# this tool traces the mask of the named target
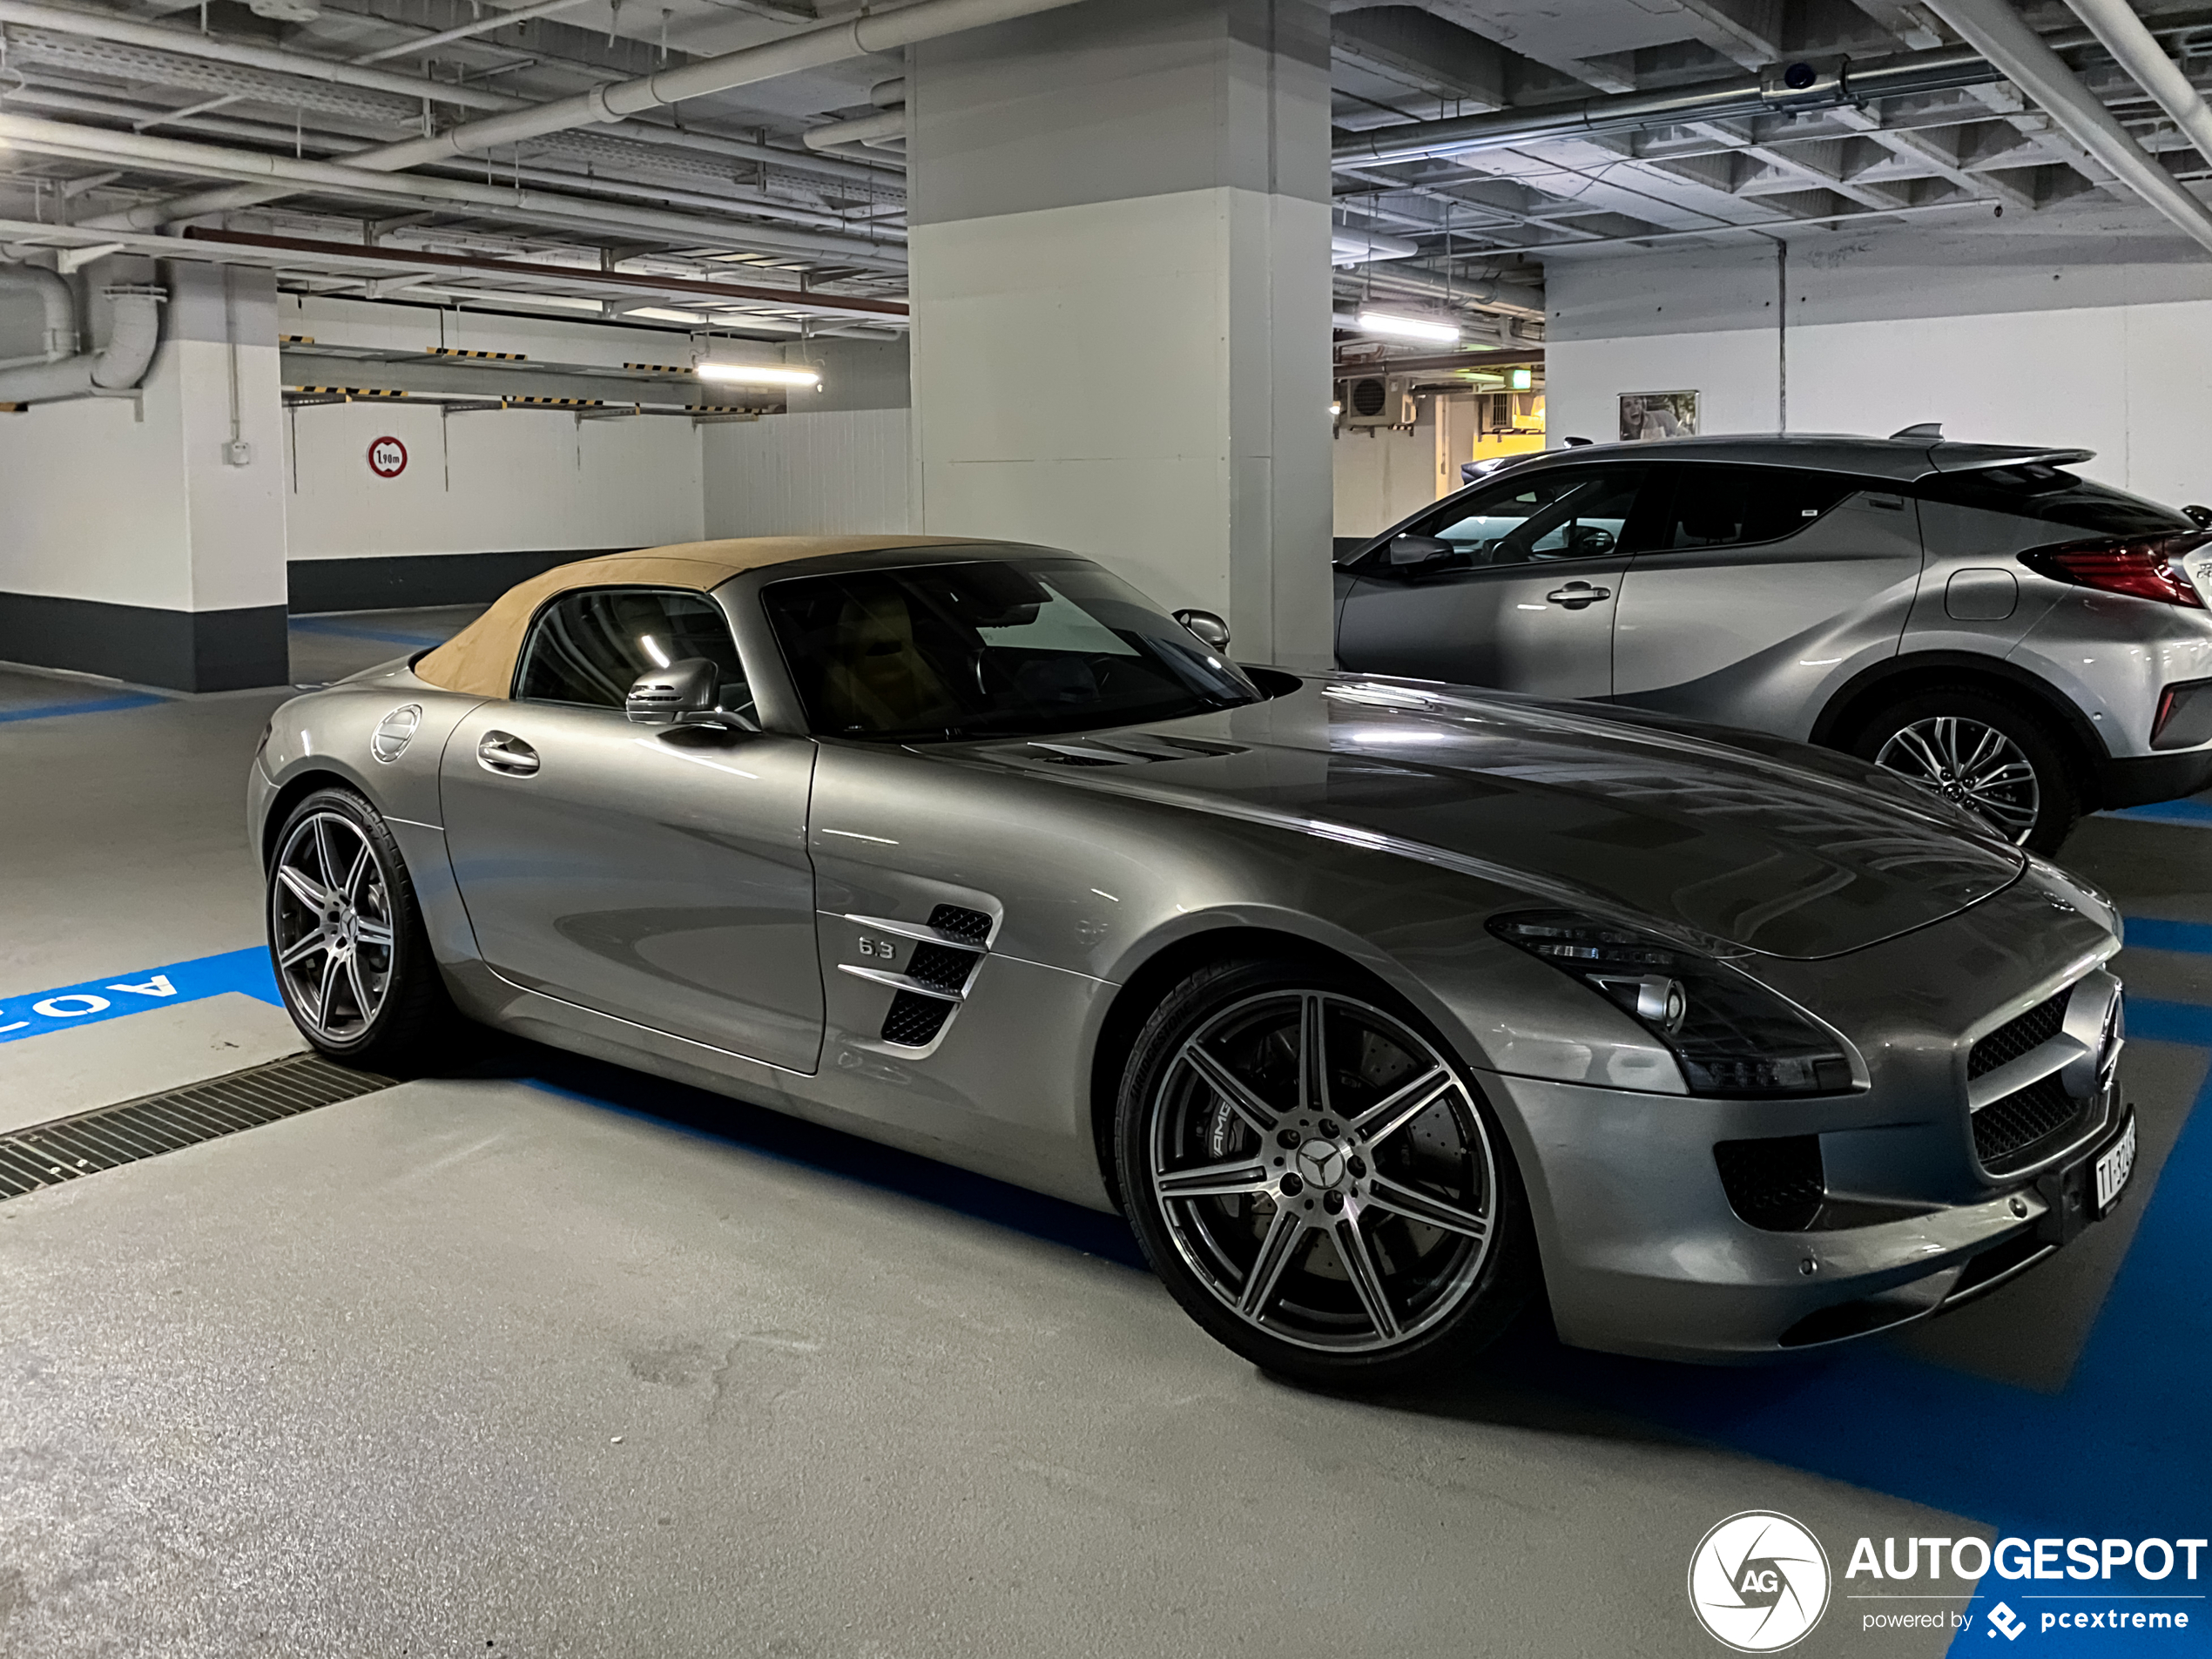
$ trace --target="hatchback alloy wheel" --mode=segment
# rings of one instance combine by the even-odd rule
[[[1964,717],[1946,715],[1922,718],[1893,732],[1874,757],[1877,764],[1934,787],[1954,803],[1974,812],[2016,844],[2024,843],[2038,824],[2041,806],[2041,790],[2034,765],[2016,742],[1997,728]]]

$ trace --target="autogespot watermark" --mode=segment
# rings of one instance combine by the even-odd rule
[[[2196,1586],[2209,1544],[2206,1538],[2001,1537],[1993,1544],[1980,1537],[1862,1537],[1856,1540],[1835,1595],[1857,1604],[1864,1633],[1966,1629],[1978,1624],[1990,1639],[2009,1645],[2025,1635],[2122,1631],[2152,1639],[2206,1629],[2205,1592]],[[1692,1555],[1689,1581],[1690,1607],[1712,1637],[1737,1651],[1769,1654],[1796,1645],[1820,1622],[1831,1596],[1831,1574],[1824,1548],[1807,1527],[1777,1512],[1750,1511],[1728,1517],[1706,1534]],[[2019,1610],[2002,1599],[1977,1614],[1971,1604],[1991,1574],[2020,1586],[2005,1593],[2024,1604]]]

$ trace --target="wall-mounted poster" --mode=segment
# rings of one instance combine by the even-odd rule
[[[1621,395],[1618,400],[1620,440],[1629,442],[1697,435],[1699,393],[1695,390]]]

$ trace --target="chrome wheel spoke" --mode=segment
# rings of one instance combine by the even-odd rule
[[[1487,1237],[1491,1228],[1488,1217],[1377,1174],[1370,1182],[1365,1206],[1382,1210],[1440,1230],[1479,1239]]]
[[[1251,1268],[1247,1273],[1239,1299],[1240,1311],[1249,1318],[1258,1321],[1271,1301],[1305,1230],[1303,1223],[1287,1208],[1278,1208]]]
[[[327,1035],[333,1028],[332,1016],[334,1001],[341,969],[341,959],[334,951],[327,955],[321,970],[316,1000],[315,1022]]]
[[[1325,999],[1318,993],[1307,992],[1300,996],[1298,1062],[1298,1104],[1300,1110],[1325,1115],[1331,1111],[1326,1049]]]
[[[326,890],[335,893],[338,889],[337,866],[329,836],[327,815],[319,815],[313,821],[313,840],[321,881]]]
[[[1281,1116],[1196,1041],[1185,1044],[1180,1057],[1250,1126],[1263,1136],[1271,1135],[1278,1126]]]
[[[1348,1128],[1353,1136],[1372,1146],[1415,1118],[1452,1087],[1451,1075],[1440,1066],[1424,1073],[1352,1120]]]
[[[1381,1271],[1354,1216],[1347,1215],[1337,1220],[1331,1235],[1339,1259],[1363,1307],[1380,1338],[1394,1340],[1400,1332],[1398,1319],[1387,1299]]]
[[[374,862],[368,841],[363,839],[349,867],[341,890],[347,900],[358,907],[363,899],[361,889],[365,874],[373,873]]]
[[[1248,1196],[1265,1190],[1273,1184],[1264,1158],[1257,1153],[1251,1157],[1158,1175],[1155,1178],[1155,1189],[1163,1199],[1184,1199],[1212,1197]]]
[[[316,950],[327,948],[327,940],[324,933],[319,929],[307,934],[283,950],[278,959],[279,967],[285,968],[290,968],[296,966]]]
[[[300,903],[320,912],[327,907],[330,899],[328,892],[304,872],[291,864],[280,864],[277,873],[280,881]]]
[[[348,952],[344,961],[349,987],[354,1000],[356,1012],[366,1024],[374,1004],[363,976],[359,953]]]
[[[390,948],[394,939],[393,930],[388,922],[363,916],[356,922],[355,937],[359,945],[377,948]]]
[[[1916,773],[1930,779],[1939,779],[1947,767],[1918,727],[1906,727],[1892,736],[1885,745],[1879,762],[1891,769],[1912,775]]]

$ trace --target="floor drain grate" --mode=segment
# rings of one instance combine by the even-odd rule
[[[192,1085],[0,1135],[0,1201],[392,1087],[392,1080],[336,1065],[313,1055],[292,1057]]]

